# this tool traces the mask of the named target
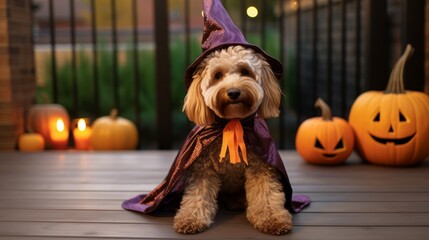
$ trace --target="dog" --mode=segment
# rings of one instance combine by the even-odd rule
[[[189,234],[199,233],[207,229],[213,223],[219,204],[233,210],[245,209],[247,219],[253,227],[264,233],[275,235],[287,234],[292,229],[292,216],[285,207],[285,196],[277,169],[261,159],[261,156],[251,149],[247,150],[248,164],[241,162],[234,165],[227,160],[230,156],[226,155],[226,161],[219,161],[219,152],[221,151],[222,139],[218,138],[208,147],[189,168],[185,175],[186,186],[184,191],[179,210],[175,214],[173,227],[178,233]],[[217,118],[226,119],[244,119],[256,114],[263,119],[278,117],[282,93],[281,89],[270,65],[260,53],[240,45],[232,45],[227,48],[215,50],[211,53],[199,64],[192,77],[192,81],[184,100],[183,111],[189,119],[198,125],[211,125]]]

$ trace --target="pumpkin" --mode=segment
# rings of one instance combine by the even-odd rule
[[[414,49],[409,45],[407,45],[405,52],[396,63],[391,73],[387,88],[384,92],[380,91],[369,91],[362,94],[356,99],[352,106],[349,117],[349,121],[355,132],[358,152],[362,157],[371,163],[392,166],[401,166],[417,164],[425,160],[429,153],[429,124],[428,120],[429,112],[429,97],[424,93],[416,91],[405,91],[404,86],[403,73],[405,63],[412,53]]]
[[[92,126],[92,133],[90,141],[93,150],[131,150],[137,148],[138,138],[138,132],[136,127],[130,120],[118,116],[118,112],[115,108],[110,112],[110,116],[104,116],[99,118],[95,120]]]
[[[45,146],[45,142],[43,137],[41,134],[35,133],[23,133],[25,134],[21,134],[18,140],[18,147],[20,151],[25,152],[29,152],[40,151],[44,150]]]
[[[322,117],[316,117],[305,120],[298,128],[295,143],[297,151],[304,160],[310,163],[324,165],[331,165],[343,163],[350,155],[354,148],[354,138],[353,131],[349,124],[343,119],[339,117],[333,117],[330,108],[320,97],[315,103],[315,106],[320,108],[322,112]]]
[[[55,148],[58,149],[63,149],[67,148],[68,140],[68,133],[70,125],[69,115],[64,107],[58,104],[37,104],[30,107],[30,108],[27,114],[27,128],[33,132],[41,134],[45,140],[46,146],[49,149]],[[57,122],[60,118],[62,120],[64,135],[60,141],[53,136],[53,132],[56,131],[57,126]]]

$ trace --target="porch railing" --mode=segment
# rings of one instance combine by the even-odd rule
[[[33,0],[34,5],[48,8],[48,25],[35,28],[35,49],[48,46],[51,61],[49,74],[52,102],[62,103],[66,100],[61,98],[63,79],[59,78],[58,48],[65,43],[71,54],[70,59],[71,101],[68,106],[72,118],[82,115],[82,106],[90,104],[92,118],[107,114],[101,101],[103,95],[112,94],[111,107],[119,108],[120,112],[128,109],[129,116],[137,125],[141,136],[140,148],[152,148],[167,149],[178,146],[192,126],[183,115],[179,115],[181,100],[185,94],[184,86],[173,82],[172,69],[178,64],[182,67],[180,79],[185,69],[201,51],[195,42],[202,30],[202,20],[192,20],[192,13],[201,12],[202,0],[169,1],[165,0],[129,0],[128,13],[132,23],[125,30],[118,27],[118,3],[123,1],[107,0],[70,1]],[[323,97],[332,108],[335,115],[347,118],[352,101],[363,91],[371,89],[382,90],[386,85],[391,66],[402,50],[406,43],[410,43],[417,49],[407,68],[407,89],[424,90],[424,0],[400,0],[396,1],[380,0],[259,0],[247,1],[224,0],[224,5],[250,42],[258,44],[283,62],[285,73],[280,83],[285,93],[280,118],[269,121],[274,136],[280,148],[293,148],[296,129],[303,120],[318,114],[312,105],[317,97]],[[85,79],[85,86],[78,76],[79,50],[83,48],[90,48],[91,79]],[[97,1],[110,4],[111,14],[111,26],[100,28],[97,24]],[[123,79],[120,74],[120,53],[125,44],[131,66],[131,79]],[[101,61],[105,60],[100,52],[101,38],[107,38],[109,52],[107,56],[111,58],[110,73],[100,72]],[[59,29],[55,10],[58,4],[67,4],[69,27]],[[76,7],[85,2],[90,14],[89,26],[80,28],[76,15]],[[179,27],[171,27],[171,3],[180,10]],[[140,68],[148,64],[155,66],[154,79],[145,79]],[[182,54],[173,56],[171,51],[172,39],[179,39],[183,47]],[[154,12],[153,25],[142,27],[139,23],[139,17]],[[138,53],[141,48],[154,46],[154,57],[149,61]],[[252,20],[246,15],[245,8],[254,4],[259,10],[259,16]],[[141,100],[147,97],[141,92],[148,84],[154,88],[144,90],[144,93],[155,96],[150,103]],[[112,77],[111,86],[105,87],[101,81],[106,74]],[[155,106],[155,113],[147,113],[142,103]],[[131,85],[131,92],[120,92],[123,84]],[[84,94],[90,94],[86,103],[79,102]],[[148,117],[153,117],[153,125],[147,126]],[[37,23],[37,9],[33,20]],[[153,136],[146,137],[151,130]],[[140,8],[141,4],[149,7]]]

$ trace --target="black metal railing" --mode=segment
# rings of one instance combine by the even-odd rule
[[[120,112],[127,112],[126,116],[135,122],[140,132],[140,149],[151,148],[167,149],[177,147],[184,138],[192,125],[187,122],[183,114],[178,114],[185,91],[182,77],[185,69],[201,51],[196,42],[202,31],[202,20],[195,20],[192,14],[201,12],[202,0],[190,0],[174,1],[181,6],[175,6],[183,17],[173,24],[169,18],[172,14],[168,0],[131,0],[126,14],[130,15],[131,25],[124,29],[118,26],[118,17],[124,12],[117,12],[119,1],[112,0],[108,1],[112,10],[110,27],[97,27],[97,0],[80,1],[76,0],[61,1],[45,0],[33,0],[34,4],[48,9],[48,23],[35,29],[35,49],[44,44],[50,47],[49,84],[45,86],[50,93],[53,102],[66,104],[72,118],[86,114],[93,118],[107,114],[105,105],[118,108]],[[423,89],[424,0],[405,1],[367,0],[239,0],[223,0],[224,5],[250,42],[257,44],[282,61],[285,69],[281,84],[285,94],[280,118],[268,121],[273,130],[273,134],[280,148],[293,148],[296,129],[304,119],[317,115],[317,111],[312,105],[318,97],[323,97],[332,108],[335,115],[346,118],[351,105],[356,97],[363,91],[370,89],[382,90],[386,84],[391,64],[400,53],[391,49],[400,49],[407,43],[412,43],[417,50],[409,72],[416,81],[407,83],[410,89]],[[64,79],[59,79],[58,42],[66,43],[71,53],[69,75],[72,83],[70,89],[64,90]],[[90,79],[79,79],[82,61],[80,49],[83,44],[90,47]],[[66,4],[68,8],[68,31],[58,27],[57,4]],[[82,6],[83,1],[90,15],[87,26],[80,26],[77,20],[77,6]],[[125,45],[127,55],[129,78],[123,78],[120,58]],[[256,5],[260,11],[258,18],[250,19],[244,10],[250,5]],[[139,17],[154,12],[154,19],[150,26],[140,26]],[[153,55],[141,56],[142,43],[154,46]],[[141,68],[154,65],[153,77],[147,77]],[[172,39],[179,41],[178,55],[172,55]],[[396,18],[398,11],[404,21],[397,25],[392,24],[388,19]],[[101,68],[107,55],[110,59],[108,72]],[[402,29],[399,38],[391,35],[398,29]],[[62,95],[64,91],[71,92],[67,100]],[[108,105],[104,100],[106,95],[112,95]],[[80,102],[84,94],[90,94],[85,102]],[[177,65],[182,66],[178,73],[172,71]],[[151,111],[147,110],[149,105],[156,106]],[[123,91],[123,85],[132,86]],[[106,76],[112,79],[107,85]],[[141,4],[149,6],[141,8]]]

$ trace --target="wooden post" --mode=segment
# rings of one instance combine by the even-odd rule
[[[168,16],[168,0],[154,0],[155,12],[155,30],[156,52],[156,86],[157,122],[158,146],[159,149],[170,149],[172,145],[172,119],[170,99],[171,94],[170,89],[170,69],[169,46],[169,34],[168,29],[169,25]]]
[[[425,44],[425,93],[429,94],[429,44]],[[429,0],[426,0],[425,13],[426,18],[425,19],[425,40],[428,39],[429,39]]]
[[[402,23],[401,27],[402,37],[402,52],[407,44],[411,44],[415,50],[413,54],[405,66],[404,80],[405,78],[405,89],[423,91],[424,89],[424,63],[425,41],[424,37],[425,5],[425,0],[402,0]]]
[[[15,148],[17,137],[24,132],[24,114],[26,110],[31,104],[35,94],[35,76],[32,28],[32,22],[31,1],[13,0],[0,0],[0,150],[12,150]]]
[[[389,78],[388,61],[387,26],[387,0],[363,0],[363,8],[365,15],[364,17],[363,28],[365,32],[365,38],[364,40],[366,49],[364,55],[364,70],[363,89],[364,91],[371,90],[384,90],[387,84]]]

